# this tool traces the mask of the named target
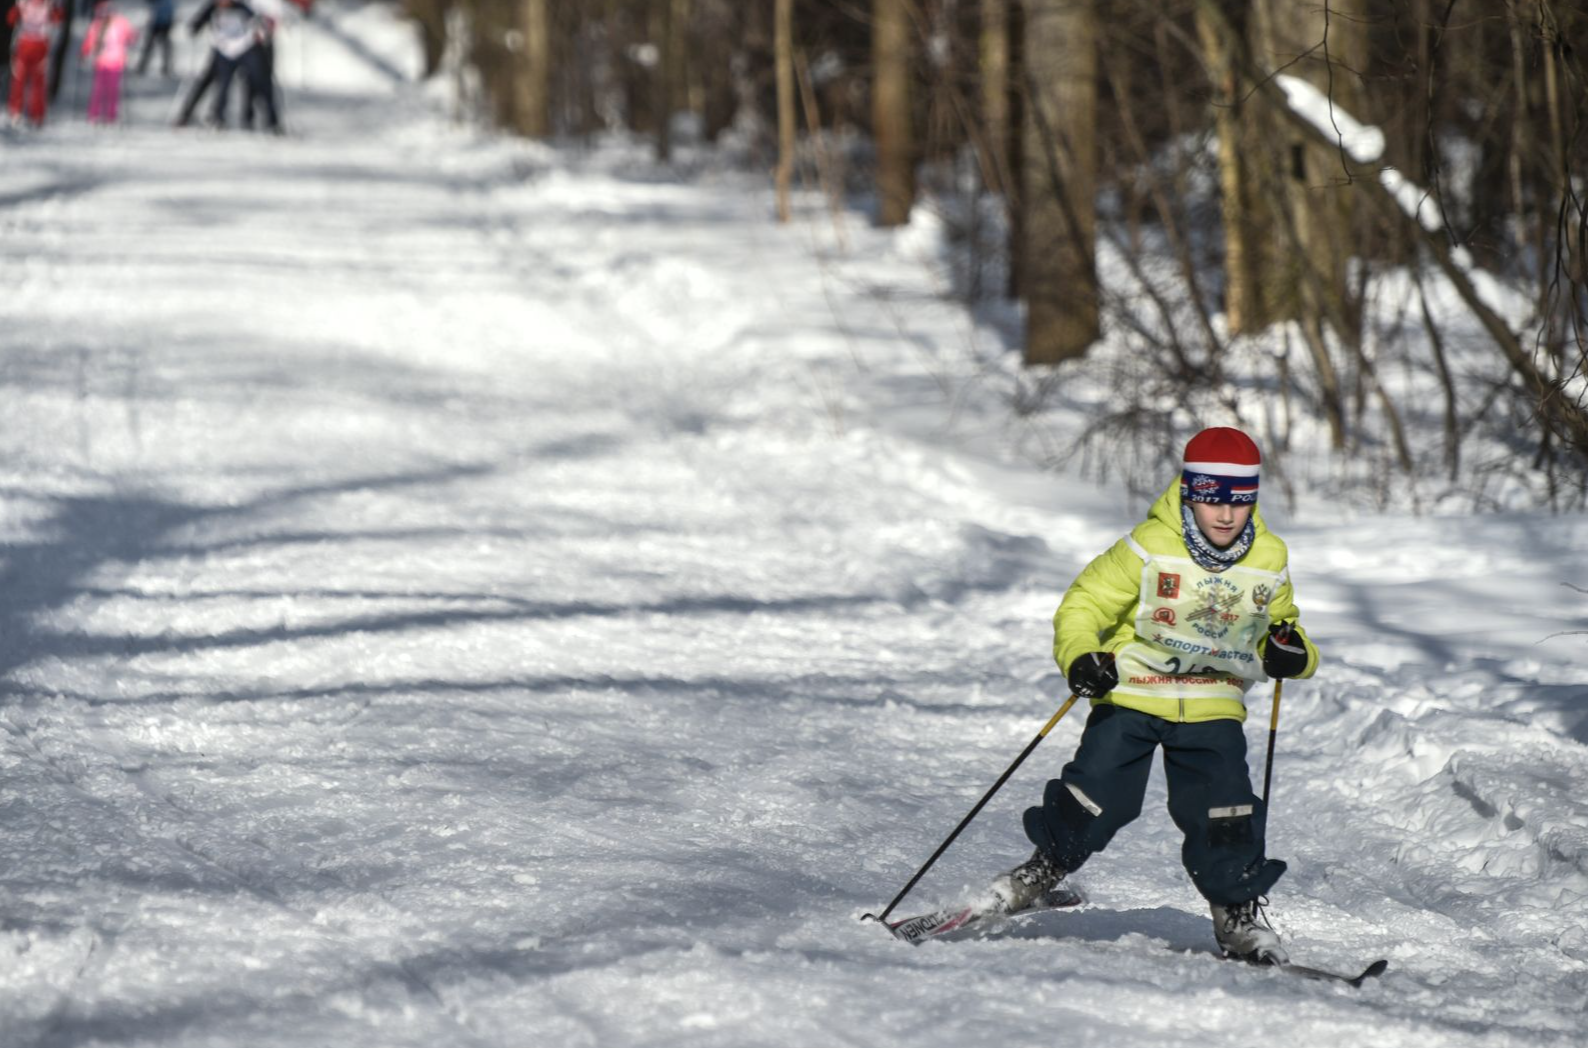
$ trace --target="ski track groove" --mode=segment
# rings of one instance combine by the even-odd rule
[[[36,1048],[49,1048],[50,1043],[62,1029],[73,1002],[76,998],[80,987],[86,985],[89,968],[96,965],[102,969],[104,964],[101,947],[105,941],[100,932],[94,928],[87,953],[56,1000],[50,1011],[42,1021],[40,1033],[31,1043]]]
[[[39,1024],[41,1029],[32,1043],[36,1048],[45,1048],[65,1022],[72,1004],[87,981],[90,967],[97,966],[102,969],[105,963],[103,946],[107,943],[100,927],[84,926],[91,937],[86,953],[59,993],[55,1003]],[[73,776],[44,753],[29,730],[12,719],[7,710],[0,719],[14,752],[41,769],[58,784],[92,802],[97,800],[78,785]]]
[[[111,799],[87,788],[62,763],[43,750],[31,730],[15,722],[9,714],[0,719],[17,752],[47,772],[60,785],[129,826],[134,839],[168,847],[230,884],[285,914],[323,939],[331,929],[289,902],[284,896],[173,832],[155,832]],[[496,1043],[486,1040],[406,958],[380,959],[350,935],[337,934],[350,948],[350,953],[367,963],[372,972],[385,972],[412,995],[431,1002],[429,1006],[472,1045],[489,1048]],[[94,926],[92,947],[51,1013],[48,1028],[35,1044],[35,1048],[50,1048],[50,1040],[66,1020],[67,1013],[91,966],[105,967],[107,942],[105,930]],[[193,814],[167,793],[148,784],[144,772],[117,768],[139,794],[175,812],[183,823],[192,822]],[[393,911],[408,917],[417,916],[395,903],[383,892],[358,889],[318,864],[312,873],[324,886],[336,888],[349,897],[373,894]],[[269,853],[269,849],[253,838],[230,835],[230,839]],[[131,924],[130,915],[110,937]],[[219,833],[212,821],[205,830]]]

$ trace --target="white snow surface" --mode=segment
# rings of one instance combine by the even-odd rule
[[[996,338],[941,293],[915,231],[888,234],[849,215],[840,236],[815,193],[779,228],[766,179],[698,156],[658,170],[640,145],[542,148],[449,126],[433,93],[415,87],[413,34],[383,5],[342,0],[282,30],[288,139],[166,129],[174,85],[129,76],[128,126],[96,130],[65,109],[45,132],[0,138],[0,728],[0,1046],[758,1046],[1581,1046],[1588,1024],[1588,595],[1588,531],[1580,517],[1350,515],[1321,494],[1270,520],[1290,544],[1299,604],[1326,664],[1283,694],[1269,850],[1291,864],[1270,910],[1296,960],[1341,969],[1388,957],[1385,977],[1355,992],[1219,961],[1155,773],[1144,816],[1078,875],[1091,902],[963,941],[908,947],[858,916],[883,907],[1065,698],[1049,654],[1052,612],[1070,579],[1146,510],[1117,490],[1027,463],[966,342]],[[1062,723],[899,909],[901,915],[965,897],[1028,853],[1018,818],[1072,751],[1082,717]],[[1247,732],[1260,778],[1270,692],[1258,688]]]

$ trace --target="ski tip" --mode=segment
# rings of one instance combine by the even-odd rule
[[[881,916],[871,913],[866,913],[857,918],[863,923],[874,923],[886,931],[894,938],[909,942],[914,941],[901,932],[901,925],[906,924],[906,921],[890,921]]]
[[[1353,985],[1359,986],[1368,979],[1380,976],[1387,970],[1388,964],[1387,959],[1379,959],[1370,964],[1361,974],[1352,981]]]
[[[1292,963],[1284,963],[1276,966],[1288,974],[1308,979],[1348,985],[1354,988],[1359,988],[1369,979],[1377,977],[1387,971],[1388,961],[1380,958],[1367,966],[1361,973],[1354,976],[1347,973],[1314,968]]]

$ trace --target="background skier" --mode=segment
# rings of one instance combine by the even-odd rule
[[[25,110],[28,119],[36,126],[42,126],[47,109],[48,95],[46,78],[52,37],[55,28],[63,19],[62,9],[52,0],[21,0],[8,14],[7,20],[16,30],[12,57],[9,111],[13,123],[21,120]]]
[[[1210,903],[1217,943],[1228,956],[1276,964],[1288,960],[1277,936],[1261,915],[1260,900],[1285,871],[1285,863],[1265,857],[1265,810],[1250,786],[1244,730],[1245,692],[1257,678],[1309,677],[1317,666],[1317,652],[1297,623],[1285,544],[1268,530],[1257,508],[1260,456],[1256,443],[1238,429],[1214,428],[1200,431],[1185,447],[1182,473],[1153,505],[1146,520],[1085,568],[1069,589],[1055,617],[1055,656],[1075,694],[1091,700],[1092,710],[1074,758],[1046,788],[1042,804],[1025,812],[1025,831],[1037,848],[1031,859],[993,881],[998,908],[1013,911],[1027,907],[1082,865],[1140,813],[1153,753],[1163,747],[1171,816],[1184,835],[1182,860],[1195,886]]]
[[[245,87],[242,120],[245,126],[252,129],[257,118],[264,118],[269,121],[270,110],[261,96],[261,86],[269,95],[269,101],[274,108],[275,120],[279,123],[282,104],[281,95],[275,73],[275,34],[285,12],[281,0],[250,0],[258,17],[256,22],[258,42],[254,51],[250,53],[250,60],[256,63],[255,76],[245,76]]]
[[[176,126],[186,126],[203,93],[213,84],[216,95],[211,111],[212,121],[217,127],[225,127],[225,110],[231,83],[239,69],[264,109],[266,125],[271,131],[279,131],[279,122],[272,93],[266,84],[258,47],[260,38],[256,13],[250,5],[239,0],[209,0],[189,24],[190,32],[196,35],[207,27],[211,36],[210,62],[197,79],[184,102],[176,122]]]
[[[126,17],[118,12],[111,0],[99,0],[94,9],[94,17],[88,28],[81,50],[82,57],[92,57],[94,77],[87,113],[90,122],[113,123],[118,117],[121,82],[128,59],[129,50],[138,37],[138,31]]]
[[[158,46],[161,51],[161,75],[167,77],[172,76],[172,46],[170,37],[175,18],[175,0],[149,0],[149,20],[142,50],[137,66],[138,75],[146,74],[154,49]]]

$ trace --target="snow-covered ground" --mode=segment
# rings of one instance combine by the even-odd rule
[[[938,293],[928,228],[884,234],[851,217],[840,238],[815,195],[792,227],[775,226],[767,180],[701,163],[686,177],[653,169],[638,146],[555,151],[451,128],[412,79],[414,46],[386,7],[343,0],[281,39],[289,139],[166,130],[173,85],[131,78],[128,127],[98,131],[67,112],[42,134],[0,138],[0,1042],[5,1047],[819,1045],[1582,1045],[1588,1020],[1588,636],[1588,530],[1580,516],[1372,517],[1341,511],[1326,491],[1266,511],[1291,545],[1298,600],[1327,665],[1284,693],[1270,850],[1292,863],[1271,910],[1298,961],[1345,968],[1388,956],[1389,974],[1356,992],[1220,962],[1155,780],[1146,815],[1081,873],[1089,907],[1034,917],[982,938],[910,948],[856,917],[886,903],[1065,697],[1048,653],[1052,608],[1075,572],[1146,509],[1119,491],[1026,463],[1022,427],[987,379],[989,333]],[[899,910],[908,913],[964,896],[1028,852],[1017,818],[1074,747],[1080,716],[1061,725]],[[1269,695],[1260,688],[1248,726],[1259,774]]]

